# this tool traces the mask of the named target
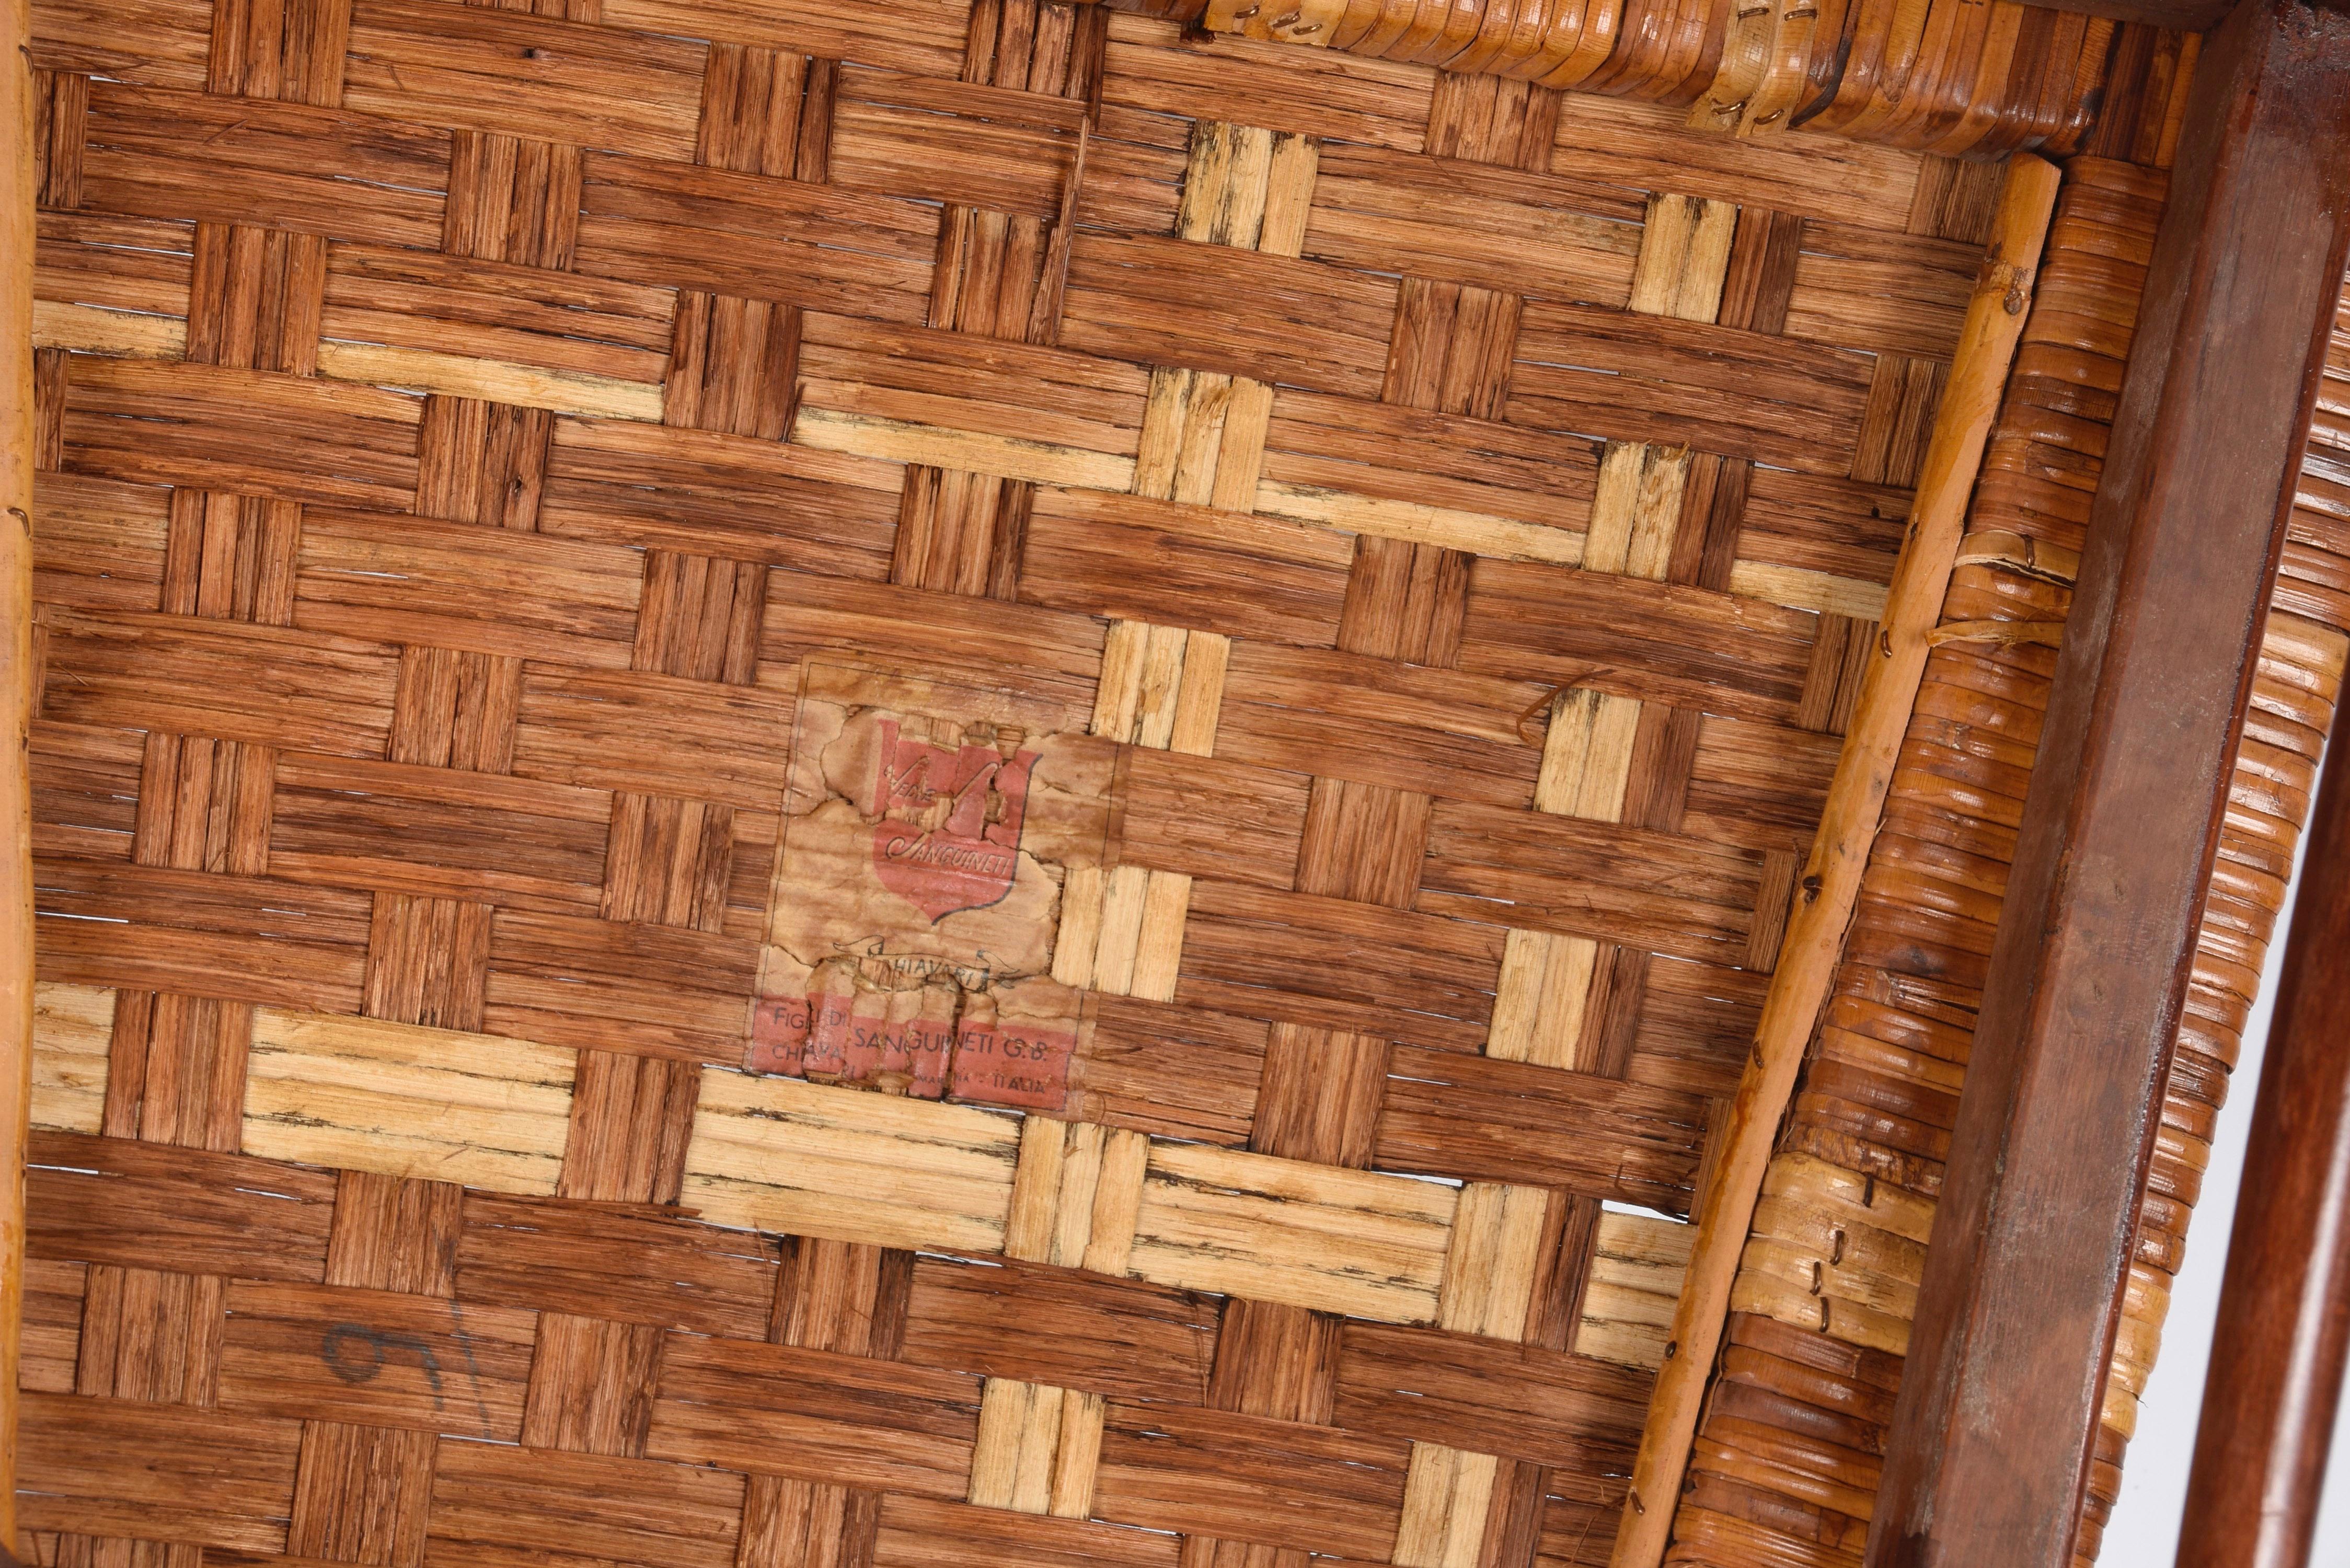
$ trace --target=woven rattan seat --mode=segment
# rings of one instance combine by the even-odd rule
[[[2194,54],[2181,34],[2012,5],[1934,6],[1923,40],[1856,4],[1757,36],[1725,7],[1626,5],[1614,47],[1582,10],[1454,38],[1396,5],[1105,6],[1050,0],[567,0],[505,10],[422,0],[45,0],[34,9],[40,126],[35,830],[41,925],[18,1508],[24,1556],[48,1568],[241,1568],[264,1563],[671,1568],[1303,1568],[1308,1558],[1440,1568],[1608,1563],[1691,1241],[1868,662],[2012,151],[2064,155],[2066,182],[1830,1001],[1762,1189],[1668,1562],[1857,1568],[1987,955]],[[2090,1511],[2109,1508],[2217,1106],[2299,832],[2350,626],[2335,442],[2288,548],[2155,1168]]]

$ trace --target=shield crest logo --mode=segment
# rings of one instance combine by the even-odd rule
[[[901,735],[894,719],[879,722],[879,743],[871,808],[873,866],[882,885],[920,909],[933,923],[955,912],[986,907],[1002,899],[1014,883],[1030,776],[1039,753],[964,742],[952,749]]]

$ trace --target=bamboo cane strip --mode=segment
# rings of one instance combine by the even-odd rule
[[[1596,962],[1597,943],[1592,939],[1513,929],[1508,931],[1485,1054],[1498,1059],[1532,1062],[1549,1066],[1573,1068]]]
[[[1393,1562],[1400,1568],[1475,1568],[1499,1463],[1495,1456],[1460,1450],[1430,1443],[1413,1443]]]
[[[977,1505],[1069,1518],[1086,1518],[1090,1504],[1103,1426],[1104,1401],[1098,1394],[992,1377],[983,1390],[969,1497]]]
[[[33,306],[34,346],[119,357],[177,360],[185,357],[186,327],[184,319],[69,303],[38,301]]]
[[[1789,129],[1789,112],[1796,108],[1807,84],[1808,69],[1820,29],[1818,6],[1810,0],[1783,0],[1775,7],[1776,16],[1762,77],[1748,94],[1738,124],[1739,136],[1767,136]]]
[[[369,1020],[265,1009],[255,1013],[244,1103],[244,1149],[252,1154],[398,1176],[424,1176],[504,1192],[552,1194],[567,1137],[576,1065],[573,1051],[515,1039]]]
[[[1481,1182],[1463,1186],[1439,1293],[1438,1324],[1447,1330],[1514,1341],[1521,1340],[1540,1262],[1542,1230],[1550,1197],[1544,1189]]]
[[[96,1136],[100,1132],[109,1064],[109,1044],[118,993],[109,988],[51,982],[36,984],[32,1126]]]
[[[1891,586],[1877,658],[1870,665],[1804,876],[1798,902],[1704,1200],[1688,1280],[1675,1314],[1671,1345],[1651,1405],[1610,1568],[1655,1568],[1663,1555],[1705,1388],[1776,1130],[1832,978],[1874,838],[1960,543],[1966,508],[2022,328],[2061,175],[2054,164],[2024,154],[2012,160],[2002,189],[1992,242],[1973,291],[1918,490],[1911,527]]]
[[[1198,756],[1212,755],[1231,648],[1231,639],[1212,632],[1192,631],[1188,634],[1181,679],[1170,741],[1170,750]]]
[[[369,385],[408,388],[577,415],[658,422],[661,417],[664,393],[661,385],[623,380],[608,376],[455,355],[412,348],[328,340],[318,346],[318,372],[326,378]]]
[[[25,1159],[30,1097],[34,996],[33,921],[28,731],[32,702],[32,500],[34,428],[32,302],[36,227],[33,77],[27,0],[5,0],[5,30],[0,30],[0,124],[6,126],[5,189],[0,192],[0,1542],[16,1542],[16,1492],[19,1361],[25,1281]]]
[[[1676,1305],[1684,1286],[1692,1238],[1690,1225],[1648,1213],[1604,1212],[1600,1220],[1579,1323],[1571,1346],[1577,1354],[1654,1371],[1665,1362]]]

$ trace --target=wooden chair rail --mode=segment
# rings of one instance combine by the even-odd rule
[[[2241,7],[2214,36],[2198,78],[2096,504],[1991,964],[1869,1541],[1869,1568],[2056,1567],[2071,1555],[2157,1123],[2234,755],[2350,238],[2350,17],[2265,0]]]

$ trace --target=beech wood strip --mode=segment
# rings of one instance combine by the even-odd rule
[[[190,275],[192,224],[53,211],[37,215],[41,244],[34,284],[35,298],[89,299],[127,308],[184,317]],[[81,143],[86,127],[88,81],[59,73],[36,33],[57,26],[56,15],[45,5],[36,21],[34,106],[35,162],[43,203],[54,208],[78,206],[81,197]],[[152,248],[159,254],[134,256],[120,254],[115,247]],[[120,275],[109,279],[102,275],[119,267]]]
[[[358,756],[383,755],[397,678],[397,660],[380,646],[307,633],[176,617],[51,612],[44,718],[68,722],[206,735],[263,746],[281,746]]]
[[[741,1476],[709,1468],[472,1442],[449,1442],[433,1449],[430,1554],[464,1562],[512,1562],[539,1555],[556,1561],[607,1561],[691,1568],[728,1568],[736,1562],[736,1537],[744,1515],[744,1484]]]
[[[1114,1404],[1108,1407],[1095,1511],[1106,1521],[1373,1562],[1389,1561],[1402,1506],[1409,1452],[1407,1443],[1321,1426],[1218,1410]]]
[[[311,378],[182,362],[88,359],[73,367],[61,433],[71,468],[136,483],[185,485],[383,509],[402,508],[416,493],[418,399],[384,389]]]
[[[648,1449],[650,1457],[958,1501],[967,1494],[983,1387],[981,1378],[870,1357],[787,1346],[672,1336],[666,1347],[660,1396],[654,1407]]]
[[[875,1568],[1178,1568],[1181,1538],[1172,1533],[941,1501],[899,1491],[882,1497],[873,1557]]]
[[[1197,1406],[1206,1402],[1222,1302],[1219,1298],[1085,1270],[992,1259],[980,1263],[926,1253],[915,1262],[903,1355],[908,1363],[1085,1390],[1116,1398]]]
[[[25,1529],[104,1537],[196,1540],[211,1547],[275,1554],[284,1548],[302,1428],[298,1422],[138,1400],[36,1394],[23,1400],[32,1462],[23,1475],[27,1494],[19,1521]]]
[[[585,162],[578,263],[581,271],[640,284],[669,285],[913,324],[922,319],[939,220],[936,207],[725,171],[594,153]]]
[[[1652,1568],[1662,1560],[1691,1439],[1775,1133],[1837,962],[1929,651],[1927,634],[1938,618],[1963,528],[1964,514],[2023,320],[2060,179],[2054,164],[2022,155],[2012,162],[2002,195],[1996,236],[1977,282],[1913,510],[1912,530],[1889,595],[1879,661],[1872,661],[1812,852],[1751,1055],[1701,1204],[1689,1279],[1674,1317],[1671,1346],[1648,1420],[1611,1562],[1612,1568]]]
[[[1465,1051],[1477,1051],[1488,1033],[1493,990],[1506,938],[1505,928],[1354,901],[1201,881],[1194,885],[1178,994],[1184,1002],[1221,1012],[1271,1018]],[[1375,949],[1388,955],[1382,966],[1363,965],[1354,955]]]
[[[1706,1116],[1706,1103],[1696,1096],[1602,1076],[1445,1050],[1398,1045],[1393,1051],[1374,1158],[1382,1167],[1486,1181],[1522,1180],[1679,1214],[1688,1212]]]
[[[966,41],[962,6],[941,7],[922,0],[864,0],[847,7],[825,0],[763,0],[756,5],[712,5],[709,0],[608,0],[600,8],[602,21],[609,26],[667,36],[706,37],[804,54],[827,59],[852,58],[888,68],[952,78],[962,67]]]
[[[193,215],[396,246],[437,247],[442,234],[451,137],[445,130],[404,125],[375,116],[250,99],[99,82],[89,96],[94,155],[87,159],[85,200],[98,211],[183,220]]]
[[[1412,151],[1422,148],[1433,88],[1430,72],[1326,50],[1304,50],[1248,38],[1221,37],[1211,49],[1185,40],[1172,23],[1114,17],[1105,59],[1106,105],[1312,134]],[[1295,72],[1302,68],[1315,90],[1300,94]],[[1157,0],[1120,9],[1162,10]]]
[[[754,1340],[764,1334],[777,1286],[774,1248],[733,1231],[665,1216],[659,1210],[546,1199],[512,1198],[476,1190],[466,1194],[454,1264],[457,1297],[464,1301],[597,1316],[601,1320]]]
[[[1056,96],[870,69],[850,64],[840,72],[827,175],[829,182],[1046,218],[1056,215],[1074,160],[1085,105]]]
[[[538,1314],[394,1292],[237,1281],[228,1292],[220,1402],[224,1411],[291,1418],[346,1420],[505,1442],[518,1438]]]
[[[566,419],[556,421],[546,468],[541,529],[547,534],[754,561],[871,581],[886,578],[902,470],[895,463],[749,439],[622,422]]]
[[[353,109],[411,122],[463,126],[674,160],[691,156],[705,47],[681,39],[632,36],[548,16],[485,13],[452,16],[420,0],[367,0],[353,8],[343,103]]]
[[[36,949],[43,978],[345,1012],[359,1011],[369,928],[369,898],[271,878],[88,862],[44,862],[40,867],[39,902],[43,921]]]
[[[1433,1329],[1349,1322],[1343,1327],[1334,1418],[1344,1428],[1437,1443],[1555,1467],[1596,1471],[1628,1460],[1632,1423],[1646,1402],[1649,1380],[1643,1371],[1573,1352],[1545,1349]]]
[[[29,1145],[31,1254],[45,1259],[317,1283],[324,1277],[337,1186],[333,1174],[256,1158],[43,1131],[33,1135]]]
[[[670,291],[488,260],[337,244],[328,252],[317,326],[324,337],[402,347],[658,384],[672,343],[674,298]]]

